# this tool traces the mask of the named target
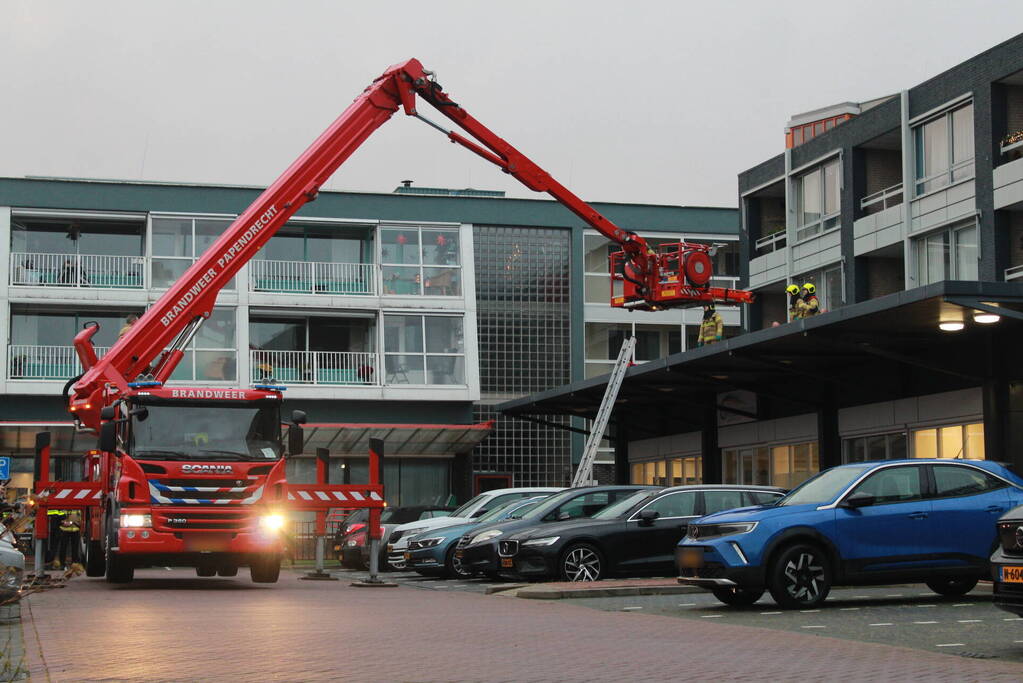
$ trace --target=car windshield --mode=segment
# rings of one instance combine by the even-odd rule
[[[622,515],[638,503],[646,499],[656,495],[660,492],[640,491],[621,500],[605,508],[599,512],[593,515],[592,519],[613,519]]]
[[[809,479],[778,501],[775,505],[784,506],[807,504],[826,504],[831,502],[855,480],[874,465],[867,464],[862,466],[839,467],[827,470]]]
[[[543,498],[539,498],[516,507],[508,516],[509,519],[522,519],[527,513],[531,511],[542,502]]]
[[[483,523],[501,518],[509,511],[523,506],[523,499],[515,499],[508,501],[489,511],[474,521],[479,523]]]
[[[144,413],[132,418],[132,455],[145,460],[196,460],[273,461],[281,458],[279,402],[270,404],[220,402],[208,404],[190,404],[156,403],[148,404]]]
[[[458,517],[465,517],[469,516],[469,511],[473,509],[480,500],[486,497],[485,494],[479,494],[468,501],[451,513],[451,516]]]

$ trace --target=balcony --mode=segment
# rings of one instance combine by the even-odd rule
[[[754,245],[754,251],[756,256],[762,256],[784,248],[787,244],[785,227],[783,226],[775,228],[776,231],[757,240]]]
[[[336,386],[341,385],[380,386],[379,357],[375,352],[332,352],[251,350],[251,381],[257,383],[271,378],[283,384]]]
[[[860,203],[861,208],[866,213],[873,213],[886,210],[903,202],[903,187],[902,182],[884,189],[867,196],[863,197]]]
[[[338,263],[298,261],[256,260],[250,263],[250,291],[259,292],[302,294],[350,295],[371,295],[375,293],[374,264]]]
[[[145,256],[44,253],[11,252],[11,286],[125,289],[145,289]]]
[[[8,357],[9,378],[13,380],[52,380],[65,381],[82,373],[82,368],[72,346],[41,345],[10,345]],[[96,347],[97,355],[101,357],[108,351],[110,347]]]

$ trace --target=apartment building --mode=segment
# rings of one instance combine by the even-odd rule
[[[171,380],[184,385],[243,387],[270,377],[287,386],[287,405],[308,412],[307,450],[325,446],[344,468],[331,476],[359,481],[365,475],[367,438],[384,437],[388,453],[385,481],[391,503],[412,504],[464,498],[479,490],[506,485],[554,485],[567,483],[582,442],[564,429],[500,416],[493,404],[605,371],[626,334],[638,335],[637,363],[663,357],[690,345],[698,322],[695,312],[666,313],[642,321],[609,306],[608,242],[554,201],[509,199],[497,192],[405,186],[387,194],[325,192],[290,220],[220,294],[212,317],[203,324]],[[77,455],[94,444],[95,436],[73,431],[60,398],[66,382],[81,372],[70,340],[86,323],[100,323],[95,340],[101,354],[115,343],[124,324],[154,303],[260,192],[256,188],[70,179],[0,178],[0,411],[0,452],[14,456],[14,487],[29,488],[35,433],[46,428],[53,433],[58,476],[72,480],[78,473]],[[722,283],[734,285],[739,276],[737,210],[598,203],[597,208],[622,225],[657,240],[698,239],[717,243]],[[307,455],[288,462],[296,481],[311,480],[315,468]],[[730,331],[740,329],[738,310],[726,311]]]

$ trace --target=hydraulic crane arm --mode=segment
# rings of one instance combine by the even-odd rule
[[[123,394],[131,381],[144,377],[166,382],[183,355],[183,351],[205,318],[209,318],[219,292],[301,206],[315,199],[321,186],[357,148],[400,108],[444,132],[450,139],[496,165],[533,190],[550,194],[597,231],[624,248],[617,280],[624,280],[626,296],[622,299],[638,308],[655,308],[719,300],[742,301],[738,291],[708,288],[684,292],[682,253],[667,256],[653,252],[642,238],[615,225],[453,102],[418,60],[412,59],[388,68],[229,227],[101,359],[97,359],[91,340],[98,328],[85,329],[75,337],[75,348],[85,372],[70,388],[69,409],[85,426],[97,429],[105,386],[112,385]],[[416,108],[417,94],[477,141],[445,129],[419,115]],[[706,253],[706,245],[688,245],[690,251]],[[707,280],[710,262],[706,258]]]

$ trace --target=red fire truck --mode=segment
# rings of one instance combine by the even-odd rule
[[[749,292],[710,287],[711,263],[708,245],[679,243],[661,251],[652,250],[642,238],[613,224],[454,102],[419,61],[413,59],[390,67],[368,87],[292,165],[238,217],[224,233],[103,357],[98,359],[92,340],[99,327],[88,327],[77,334],[73,344],[85,372],[65,386],[68,409],[79,428],[99,434],[99,449],[86,455],[85,482],[51,482],[45,467],[36,488],[40,500],[38,534],[45,534],[46,509],[80,508],[85,511],[84,535],[86,573],[117,583],[131,581],[137,566],[195,566],[199,576],[234,575],[240,566],[248,566],[254,582],[275,582],[278,577],[282,547],[280,532],[286,512],[297,509],[325,510],[330,507],[370,507],[372,533],[379,539],[379,510],[383,504],[382,487],[372,478],[370,485],[297,485],[286,482],[284,456],[301,452],[304,413],[291,413],[288,452],[282,447],[281,387],[271,382],[248,389],[202,388],[166,385],[189,343],[213,309],[218,293],[293,214],[316,197],[320,186],[374,131],[400,109],[442,131],[451,140],[498,166],[534,191],[549,193],[592,227],[623,247],[611,260],[611,277],[618,287],[611,305],[646,310],[713,302],[750,302]],[[423,117],[416,109],[416,97],[429,103],[474,140]]]

